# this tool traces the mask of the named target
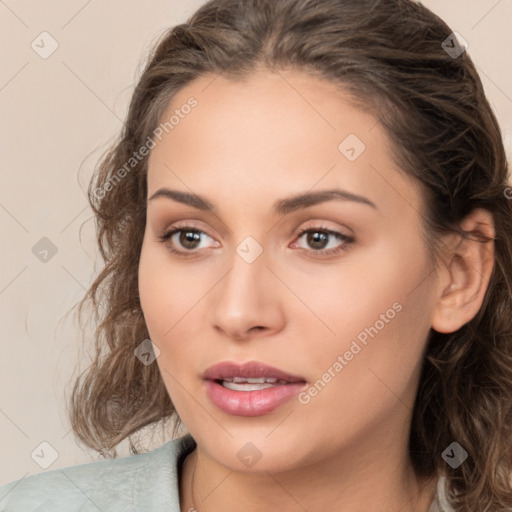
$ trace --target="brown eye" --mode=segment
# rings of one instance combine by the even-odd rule
[[[308,245],[314,249],[324,249],[329,240],[329,234],[323,232],[315,231],[311,231],[306,234],[306,238]]]
[[[203,240],[212,239],[203,231],[191,226],[175,226],[162,235],[157,237],[159,241],[166,244],[170,252],[180,255],[187,256],[196,254],[197,250],[203,248],[199,246]],[[213,246],[218,246],[219,244],[215,240]]]
[[[182,230],[178,232],[179,234],[178,240],[181,245],[182,246],[187,249],[196,249],[198,243],[201,239],[200,232],[196,231],[188,230]]]
[[[302,237],[305,240],[307,247],[300,247],[304,249],[312,249],[312,251],[321,255],[331,255],[336,254],[347,249],[350,244],[354,242],[354,238],[348,236],[338,232],[322,227],[316,228],[309,228],[301,231],[298,236],[299,241]]]

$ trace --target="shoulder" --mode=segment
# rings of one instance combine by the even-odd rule
[[[195,448],[195,441],[188,435],[169,442],[150,452],[116,459],[106,460],[54,470],[23,478],[0,487],[0,512],[39,512],[48,511],[111,512],[131,512],[149,510],[179,511],[178,479],[179,467],[183,458]]]

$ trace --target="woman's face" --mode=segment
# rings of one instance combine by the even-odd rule
[[[381,124],[375,118],[353,107],[332,84],[294,70],[281,73],[259,72],[241,83],[218,76],[203,77],[177,93],[161,119],[167,129],[160,129],[149,159],[147,221],[139,269],[140,299],[151,338],[160,351],[157,362],[170,397],[188,430],[211,459],[235,471],[274,471],[300,467],[343,454],[354,463],[372,464],[362,453],[396,454],[396,446],[405,454],[408,427],[433,310],[435,275],[421,236],[422,195],[414,181],[400,173],[392,161]],[[176,228],[182,229],[163,241],[157,238]],[[231,368],[212,366],[232,362]],[[245,380],[260,377],[261,382]]]

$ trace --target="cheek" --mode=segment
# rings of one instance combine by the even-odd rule
[[[185,368],[192,368],[193,354],[188,353],[187,347],[191,347],[181,335],[187,324],[187,314],[195,300],[193,287],[183,272],[178,272],[169,265],[168,257],[161,247],[150,246],[145,239],[142,248],[139,269],[139,292],[141,304],[146,324],[151,340],[160,349],[160,354],[156,361],[165,384],[168,393],[179,415],[186,414],[186,410],[189,406],[187,396],[179,384],[183,379],[179,372]]]
[[[186,321],[186,314],[197,300],[200,287],[197,280],[191,279],[187,273],[182,271],[175,265],[170,264],[169,257],[164,247],[153,246],[145,240],[142,247],[139,269],[139,291],[141,304],[148,329],[154,341],[162,341],[171,336],[176,326],[182,321]]]
[[[213,284],[206,280],[208,275],[203,276],[200,272],[192,273],[186,269],[187,262],[182,265],[172,262],[164,247],[151,245],[145,241],[142,248],[139,269],[139,292],[142,309],[150,337],[160,350],[160,356],[156,359],[170,395],[178,397],[180,389],[174,378],[183,383],[183,375],[190,379],[190,370],[196,368],[197,355],[205,347],[200,345],[204,343],[205,321],[208,310],[206,294]]]
[[[373,404],[377,408],[382,407],[383,403],[397,400],[395,393],[409,403],[414,397],[410,394],[430,329],[429,278],[430,269],[421,241],[417,240],[404,247],[403,241],[399,252],[388,242],[373,246],[372,251],[360,251],[358,258],[347,258],[340,267],[339,272],[331,272],[330,279],[318,277],[317,283],[322,283],[322,290],[312,294],[309,290],[315,289],[311,278],[298,280],[297,292],[302,295],[310,308],[328,326],[329,331],[311,314],[301,326],[301,349],[308,357],[315,374],[313,378],[318,380],[318,396],[323,395],[318,401],[326,406],[340,400],[355,411]],[[315,340],[312,350],[311,338]]]
[[[364,343],[365,335],[369,337],[368,331],[375,325],[381,339],[387,331],[396,338],[402,328],[417,315],[428,317],[428,310],[424,304],[426,287],[417,287],[428,275],[428,265],[419,240],[411,241],[407,246],[402,242],[399,246],[383,237],[348,254],[335,266],[317,266],[312,274],[311,268],[292,268],[282,275],[287,282],[292,283],[294,292],[304,303],[312,314],[303,315],[303,326],[309,326],[310,334],[316,333],[315,339],[326,349],[330,346],[336,349],[343,349],[345,343],[361,334],[360,338]],[[309,343],[308,337],[302,337],[302,342]]]

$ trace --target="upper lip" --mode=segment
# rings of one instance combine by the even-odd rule
[[[226,361],[214,365],[208,368],[202,377],[206,380],[218,380],[231,379],[235,377],[252,378],[276,378],[280,380],[284,380],[290,382],[305,382],[304,378],[299,376],[293,375],[266,364],[261,362],[253,361],[242,363],[238,363]]]

